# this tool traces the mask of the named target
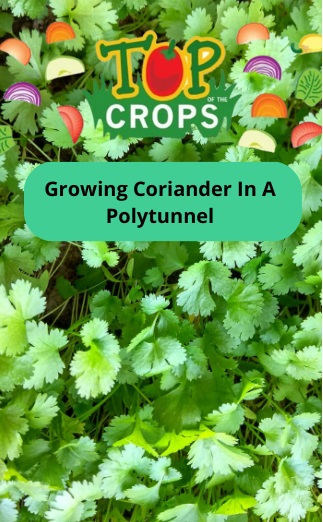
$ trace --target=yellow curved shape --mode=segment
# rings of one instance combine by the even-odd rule
[[[300,41],[299,46],[303,51],[304,54],[318,52],[322,52],[322,35],[316,34],[308,34],[310,35],[305,35]]]

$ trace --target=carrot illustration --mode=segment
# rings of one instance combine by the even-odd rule
[[[55,22],[50,24],[46,32],[46,43],[51,44],[63,41],[71,40],[75,38],[76,36],[75,32],[71,25],[65,22]]]
[[[274,94],[266,93],[258,96],[255,100],[252,106],[252,117],[264,117],[283,118],[287,118],[288,113],[286,105],[284,101],[278,96]]]

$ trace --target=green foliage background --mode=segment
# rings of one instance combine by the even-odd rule
[[[14,82],[29,81],[41,90],[43,102],[40,108],[17,101],[1,103],[1,126],[8,126],[0,140],[0,391],[0,522],[29,521],[77,522],[83,520],[104,521],[243,522],[260,520],[290,522],[321,520],[319,429],[320,424],[321,268],[321,138],[294,150],[290,143],[291,129],[301,121],[323,122],[319,106],[310,107],[295,96],[298,78],[306,68],[321,68],[320,54],[295,55],[289,46],[308,33],[321,33],[321,6],[319,1],[155,0],[0,0],[0,38],[19,37],[32,48],[32,61],[26,68],[13,58],[1,56],[0,91],[4,91]],[[303,214],[301,224],[291,238],[277,243],[136,243],[132,242],[67,244],[49,243],[36,238],[23,222],[23,186],[34,166],[49,161],[115,161],[135,162],[144,161],[278,161],[292,166],[303,186]],[[149,29],[156,29],[161,41],[174,38],[180,43],[193,36],[211,35],[222,40],[228,52],[223,68],[227,78],[236,85],[233,95],[241,94],[230,129],[206,141],[195,128],[185,139],[135,140],[103,136],[102,122],[96,127],[82,90],[92,90],[94,79],[115,80],[115,64],[97,62],[94,41],[142,34]],[[45,72],[49,60],[62,54],[76,56],[86,63],[86,73],[80,77],[46,83]],[[271,91],[286,100],[289,119],[250,118],[251,105],[258,94]],[[266,129],[278,143],[275,155],[236,146],[247,128]],[[279,61],[283,71],[282,81],[242,72],[247,60],[263,53]],[[75,147],[55,107],[68,104],[79,107],[86,122],[79,142]],[[44,35],[47,25],[56,19],[70,22],[78,35],[75,41],[47,46]],[[263,22],[271,31],[270,41],[236,45],[237,30],[248,22]],[[133,72],[140,69],[140,55],[133,57]],[[10,126],[16,145],[3,154],[11,142]]]

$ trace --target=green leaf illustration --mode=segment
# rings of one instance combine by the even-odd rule
[[[321,101],[322,97],[322,82],[321,75],[320,71],[314,68],[309,68],[303,72],[299,79],[296,91],[296,98],[303,100],[308,106],[313,107]]]
[[[12,131],[10,127],[8,126],[0,126],[0,155],[4,154],[5,153],[15,145],[15,143],[12,136]]]

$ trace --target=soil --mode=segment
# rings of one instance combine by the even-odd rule
[[[76,246],[63,242],[61,246],[61,252],[60,256],[54,265],[60,267],[51,279],[45,295],[47,301],[47,305],[45,313],[46,315],[55,310],[66,301],[61,297],[56,288],[56,282],[59,277],[63,277],[69,281],[73,286],[73,284],[77,278],[77,267],[82,261],[80,250]],[[71,299],[59,317],[55,324],[56,327],[66,329],[70,327],[72,313],[73,301]],[[47,319],[50,324],[52,324],[54,315],[51,314]],[[66,254],[66,253],[69,248],[68,254],[61,265],[60,264]],[[59,311],[52,313],[58,315]]]

